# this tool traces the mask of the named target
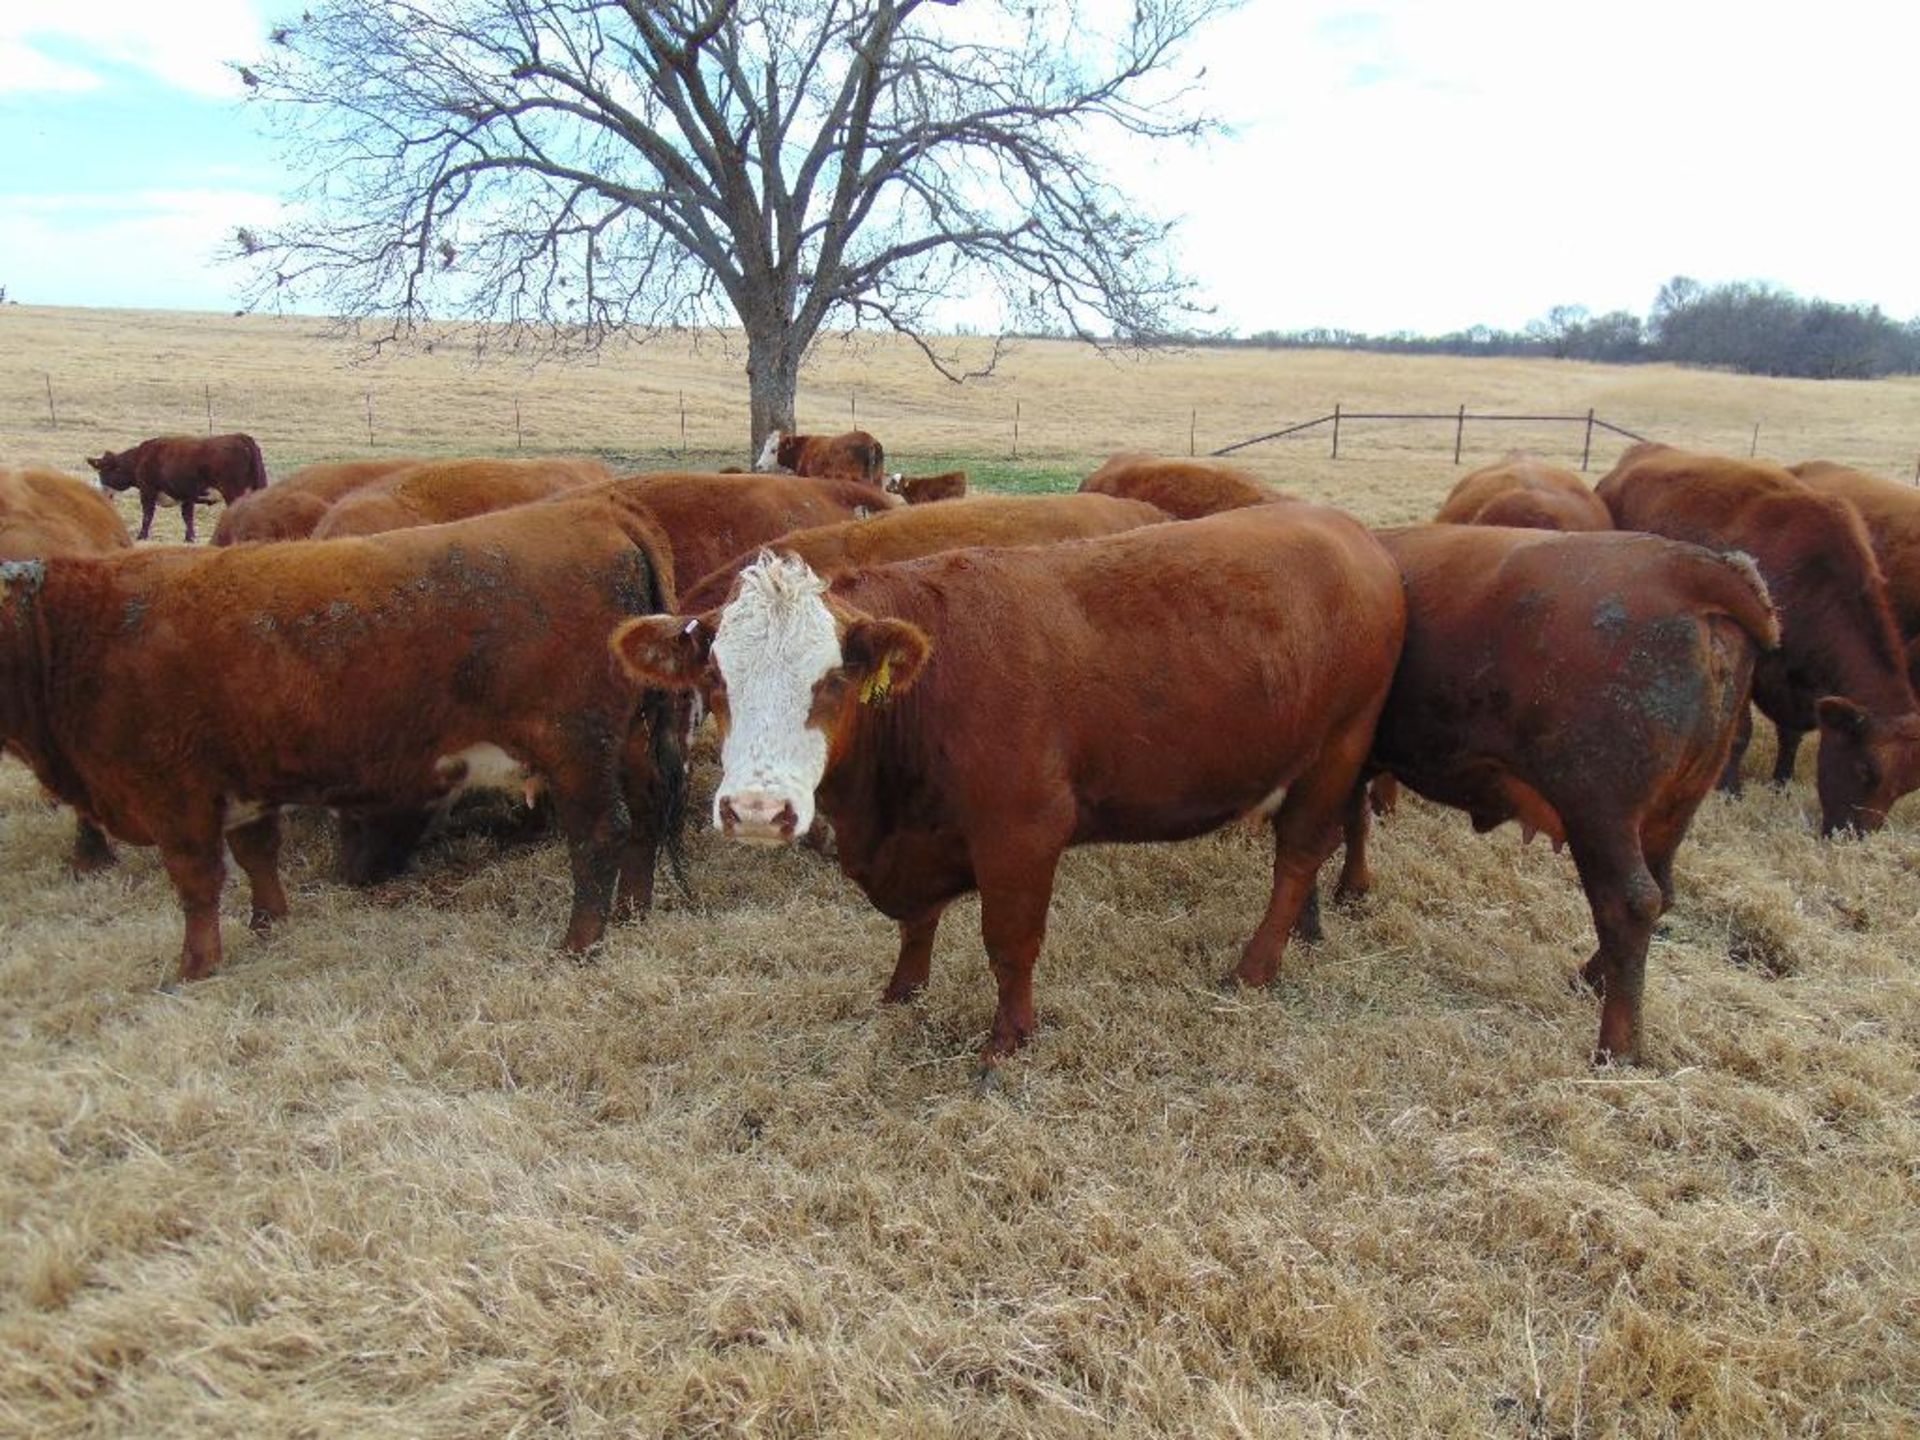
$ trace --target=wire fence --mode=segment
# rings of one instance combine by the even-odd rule
[[[1638,442],[1649,438],[1598,416],[1592,407],[1583,415],[1472,413],[1463,402],[1454,412],[1374,412],[1346,410],[1338,401],[1331,413],[1239,441],[1209,452],[1212,457],[1225,456],[1266,442],[1302,433],[1320,426],[1331,426],[1331,459],[1339,458],[1342,423],[1379,421],[1449,421],[1454,423],[1453,464],[1460,464],[1467,422],[1484,423],[1575,424],[1585,426],[1580,469],[1586,471],[1590,464],[1594,432],[1597,428]]]

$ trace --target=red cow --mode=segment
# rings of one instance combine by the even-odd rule
[[[332,505],[348,493],[425,461],[418,457],[323,462],[300,468],[263,490],[248,494],[223,509],[212,540],[217,545],[309,538]]]
[[[773,557],[742,572],[737,593],[721,610],[621,626],[614,649],[647,683],[698,687],[723,724],[723,775],[714,804],[715,825],[734,837],[783,844],[807,833],[817,806],[837,832],[840,866],[901,929],[898,961],[883,998],[903,1002],[925,984],[936,925],[951,899],[976,888],[998,1003],[984,1062],[1010,1054],[1035,1029],[1031,980],[1060,854],[1072,844],[1188,839],[1246,815],[1270,817],[1275,837],[1274,887],[1266,913],[1233,973],[1247,985],[1272,981],[1319,864],[1338,842],[1342,808],[1360,773],[1400,646],[1405,615],[1400,576],[1378,544],[1350,518],[1322,507],[1286,505],[1036,549],[969,549],[847,574],[830,591],[800,560]]]
[[[610,479],[610,472],[598,460],[550,459],[464,459],[422,462],[356,487],[333,504],[311,533],[315,540],[378,534],[400,529],[459,520],[547,498]]]
[[[1577,474],[1517,451],[1504,460],[1472,472],[1453,488],[1435,518],[1438,523],[1508,526],[1573,532],[1613,529],[1613,521],[1604,504]]]
[[[147,440],[129,450],[87,458],[103,487],[118,492],[133,488],[139,493],[142,512],[141,541],[149,538],[155,510],[163,498],[180,505],[188,543],[195,541],[194,505],[210,502],[214,492],[230,504],[246,493],[266,488],[267,474],[259,447],[250,435],[237,433],[210,437],[165,436]]]
[[[1620,528],[1649,531],[1723,550],[1743,550],[1757,562],[1781,616],[1782,646],[1757,664],[1752,694],[1762,712],[1785,729],[1822,731],[1817,782],[1823,835],[1843,827],[1879,829],[1894,801],[1920,783],[1920,718],[1883,581],[1859,515],[1845,502],[1818,494],[1786,471],[1767,464],[1690,453],[1662,445],[1640,444],[1630,448],[1596,490]],[[1737,736],[1722,783],[1733,789],[1750,731],[1750,716]]]
[[[1632,1060],[1639,1054],[1645,957],[1654,924],[1673,898],[1672,860],[1697,808],[1720,774],[1747,703],[1756,650],[1776,646],[1780,630],[1764,585],[1751,561],[1644,534],[1549,534],[1536,530],[1435,524],[1376,533],[1405,576],[1409,618],[1400,663],[1375,735],[1371,763],[1431,799],[1466,810],[1482,832],[1509,820],[1571,847],[1600,943],[1581,975],[1604,997],[1596,1056]],[[1360,894],[1371,884],[1364,848],[1367,809],[1357,791],[1348,814],[1348,849],[1339,889]]]
[[[1164,460],[1142,454],[1116,454],[1081,482],[1080,491],[1149,502],[1176,518],[1187,519],[1288,499],[1242,469],[1214,460]]]
[[[884,447],[868,432],[856,430],[833,436],[792,435],[777,430],[770,432],[753,467],[757,473],[783,472],[812,478],[856,480],[879,488],[884,470]]]
[[[883,488],[890,494],[897,495],[908,505],[920,505],[963,498],[968,492],[968,477],[966,471],[950,471],[926,476],[908,476],[896,471],[886,477]]]
[[[47,468],[0,469],[0,562],[42,559],[55,555],[105,554],[130,548],[134,544],[116,507],[91,485]],[[79,820],[69,864],[77,874],[89,873],[114,863],[113,851],[99,828],[82,816]]]
[[[619,877],[622,909],[647,903],[658,842],[673,850],[685,769],[663,695],[648,695],[613,663],[582,663],[624,617],[661,610],[671,597],[670,561],[643,510],[604,493],[534,517],[526,509],[368,539],[197,549],[170,547],[0,565],[0,736],[56,795],[126,842],[157,845],[186,912],[180,978],[198,979],[218,967],[223,841],[249,878],[256,929],[285,917],[288,904],[277,873],[278,805],[430,804],[466,786],[545,780],[568,840],[575,886],[565,944],[582,950],[600,939]],[[154,752],[154,716],[167,716],[165,752]]]
[[[803,560],[817,576],[830,579],[849,570],[910,559],[964,547],[1048,544],[1112,533],[1168,521],[1165,513],[1148,504],[1097,495],[1072,494],[1031,496],[983,496],[930,508],[909,507],[866,518],[793,531],[769,542],[766,548]],[[678,608],[694,614],[720,605],[728,598],[738,572],[757,559],[761,547],[744,552],[681,593]]]

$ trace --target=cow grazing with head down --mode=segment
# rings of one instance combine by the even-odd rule
[[[356,487],[333,504],[312,532],[315,540],[372,535],[409,527],[446,523],[548,498],[611,479],[611,473],[601,461],[555,458],[551,459],[461,459],[418,463]]]
[[[139,495],[142,512],[141,541],[149,538],[156,506],[164,500],[180,505],[187,543],[195,541],[194,505],[210,502],[216,492],[228,505],[250,492],[266,488],[267,476],[259,445],[248,434],[237,433],[217,436],[164,436],[144,441],[131,449],[87,458],[103,487],[118,492],[133,488]]]
[[[133,542],[118,511],[97,489],[81,481],[47,468],[0,469],[0,562],[41,560],[54,555],[106,554],[131,548]],[[77,874],[89,873],[114,863],[113,851],[98,827],[82,816],[79,820],[69,864]]]
[[[760,473],[785,473],[812,478],[854,480],[876,487],[881,486],[885,460],[883,444],[867,431],[855,430],[832,436],[797,435],[776,430],[769,433],[752,469]]]
[[[298,469],[262,490],[244,496],[224,508],[212,538],[215,545],[264,542],[310,537],[333,504],[351,492],[423,462],[418,456],[317,463]]]
[[[1613,521],[1605,506],[1578,475],[1522,452],[1514,452],[1500,462],[1478,469],[1461,480],[1447,496],[1434,520],[1439,523],[1505,526],[1575,532],[1613,529]]]
[[[1165,460],[1142,454],[1116,454],[1082,481],[1079,490],[1151,503],[1175,518],[1187,519],[1289,499],[1239,468],[1214,460]]]
[[[1641,444],[1629,448],[1596,490],[1619,526],[1751,555],[1764,577],[1780,616],[1782,640],[1778,651],[1761,657],[1754,674],[1753,699],[1764,714],[1787,731],[1821,730],[1817,780],[1823,835],[1844,828],[1878,830],[1895,800],[1920,784],[1920,715],[1881,574],[1859,516],[1847,502],[1819,494],[1785,470],[1763,463],[1694,454],[1663,445]],[[1734,742],[1722,784],[1734,789],[1752,724],[1748,716]],[[1775,781],[1791,778],[1791,756],[1783,753],[1785,768],[1776,765]]]
[[[931,475],[909,476],[897,471],[886,476],[883,487],[890,494],[898,496],[908,505],[921,505],[964,498],[968,492],[968,477],[966,471],[950,471]]]
[[[699,616],[644,619],[615,631],[614,650],[646,683],[697,687],[723,726],[723,775],[714,802],[715,826],[736,838],[785,844],[807,833],[817,809],[836,829],[840,866],[900,928],[899,958],[883,999],[902,1002],[924,986],[937,923],[952,898],[979,891],[982,932],[999,998],[984,1061],[1011,1054],[1035,1029],[1032,980],[1059,857],[1073,844],[1189,839],[1243,816],[1270,817],[1276,844],[1270,905],[1233,974],[1248,985],[1270,982],[1319,864],[1337,843],[1343,805],[1360,772],[1400,646],[1405,611],[1398,571],[1363,528],[1337,511],[1286,505],[1033,549],[970,549],[848,573],[831,588],[797,559],[772,557],[743,571],[732,600]]]
[[[181,978],[207,976],[220,962],[218,908],[226,845],[249,878],[256,929],[288,913],[277,869],[281,804],[427,806],[468,785],[546,783],[568,842],[575,885],[565,945],[579,951],[601,938],[619,878],[623,909],[648,902],[657,845],[672,844],[685,771],[665,703],[604,658],[605,635],[626,617],[663,610],[671,594],[671,561],[644,511],[604,493],[533,519],[525,510],[365,539],[199,549],[173,547],[0,565],[0,736],[57,796],[127,842],[157,845],[186,913]],[[152,750],[153,715],[168,717],[165,756]]]
[[[1757,652],[1777,645],[1780,630],[1764,584],[1751,561],[1640,533],[1546,534],[1537,530],[1438,524],[1375,532],[1404,575],[1409,614],[1402,656],[1374,740],[1370,768],[1398,777],[1421,795],[1468,812],[1477,831],[1517,819],[1527,840],[1539,831],[1570,846],[1597,931],[1598,948],[1581,973],[1603,999],[1596,1058],[1633,1059],[1639,1055],[1645,958],[1654,925],[1673,898],[1673,857],[1699,805],[1721,773],[1746,706]],[[1357,791],[1350,808],[1342,893],[1361,894],[1372,884],[1365,853],[1367,811]]]
[[[929,508],[908,507],[862,519],[792,531],[763,543],[777,553],[803,560],[815,574],[827,580],[854,569],[900,561],[966,547],[1039,545],[1109,534],[1167,521],[1164,512],[1144,503],[1097,495],[1072,494],[1036,496],[983,496]],[[725,603],[738,573],[759,558],[761,546],[738,555],[681,593],[678,604],[687,613],[699,613]]]

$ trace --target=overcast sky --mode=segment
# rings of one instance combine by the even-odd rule
[[[1920,315],[1913,66],[1920,51],[1920,5],[1833,0],[1818,7],[1638,0],[1578,8],[1529,0],[1387,0],[1359,6],[1255,0],[1214,26],[1188,55],[1211,110],[1233,122],[1233,134],[1195,151],[1126,156],[1121,179],[1153,209],[1183,218],[1179,253],[1228,324],[1243,332],[1314,325],[1435,331],[1482,323],[1515,328],[1559,302],[1644,313],[1665,278],[1760,279],[1833,300],[1878,303],[1898,318]],[[0,0],[0,287],[24,303],[234,309],[239,275],[212,258],[236,225],[271,222],[284,179],[222,62],[258,54],[269,16],[289,8],[243,0]]]

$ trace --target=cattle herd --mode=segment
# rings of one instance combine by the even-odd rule
[[[942,911],[974,891],[998,1001],[984,1060],[1010,1055],[1035,1029],[1032,981],[1060,856],[1079,843],[1183,840],[1244,818],[1272,826],[1272,895],[1228,982],[1273,981],[1291,935],[1319,934],[1318,871],[1344,840],[1337,896],[1368,890],[1367,826],[1404,785],[1489,829],[1511,819],[1571,850],[1599,941],[1579,975],[1602,999],[1596,1058],[1637,1058],[1646,949],[1673,892],[1674,855],[1708,790],[1736,787],[1754,705],[1779,728],[1782,782],[1804,734],[1817,729],[1820,829],[1872,832],[1920,777],[1920,492],[1821,461],[1789,469],[1639,444],[1598,485],[1520,454],[1463,479],[1430,524],[1377,530],[1217,463],[1116,455],[1069,496],[965,498],[965,475],[887,476],[880,442],[860,431],[839,437],[771,436],[753,472],[615,475],[594,460],[367,460],[310,466],[271,484],[250,437],[163,438],[89,461],[107,489],[138,489],[146,538],[157,505],[226,502],[211,546],[136,545],[100,491],[51,470],[0,470],[0,743],[78,815],[74,871],[112,863],[111,838],[157,846],[185,914],[180,980],[216,969],[225,853],[246,873],[257,930],[288,915],[278,869],[280,807],[318,805],[338,812],[342,875],[359,883],[390,875],[465,790],[520,791],[565,837],[574,888],[564,944],[577,952],[650,902],[660,856],[681,872],[690,730],[710,714],[722,737],[712,822],[740,842],[832,844],[842,868],[900,931],[887,1002],[922,988]]]

